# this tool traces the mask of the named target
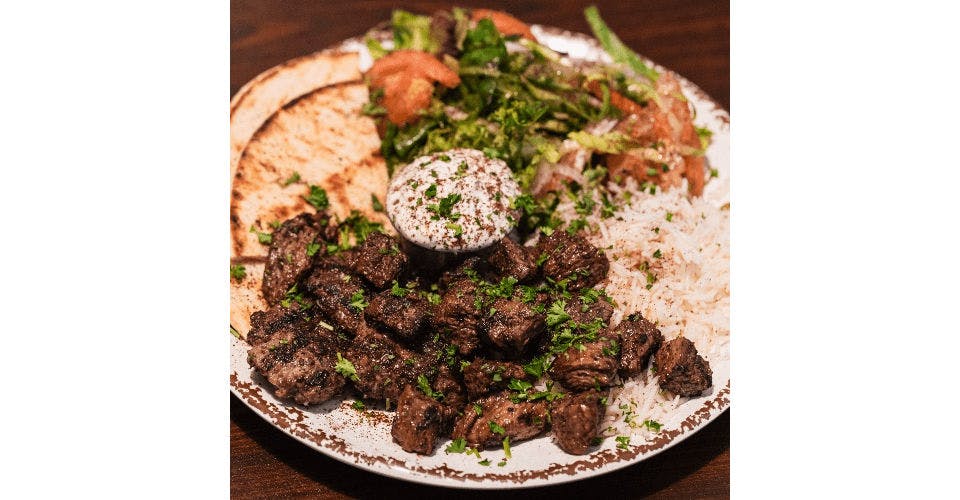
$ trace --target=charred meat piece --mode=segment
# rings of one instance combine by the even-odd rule
[[[674,394],[682,396],[697,396],[712,385],[712,371],[708,362],[699,355],[693,342],[683,337],[677,337],[663,345],[655,355],[654,361],[661,388]]]
[[[442,404],[450,408],[454,415],[466,405],[467,397],[463,386],[451,370],[446,366],[440,366],[436,376],[431,384],[433,389],[443,394],[441,401]]]
[[[408,258],[406,254],[400,251],[398,241],[391,237],[379,232],[373,232],[368,235],[363,243],[341,255],[342,263],[349,271],[360,276],[376,289],[380,290],[390,284],[393,280],[397,280],[406,268],[408,263]]]
[[[664,340],[663,336],[654,324],[645,319],[638,313],[634,313],[623,320],[616,329],[620,336],[621,342],[621,352],[620,363],[618,372],[621,378],[633,377],[638,375],[642,372],[651,356],[659,349]]]
[[[280,304],[269,308],[265,311],[258,311],[251,314],[251,327],[246,338],[247,342],[253,345],[257,345],[269,339],[276,331],[297,323],[304,321],[304,313],[300,303],[292,300],[288,308]]]
[[[277,397],[292,399],[298,403],[308,405],[321,403],[339,394],[345,384],[343,377],[335,371],[336,358],[334,349],[338,342],[334,335],[315,332],[311,333],[301,332],[287,326],[273,333],[270,338],[248,350],[248,363],[274,386]]]
[[[591,244],[579,234],[571,235],[564,231],[555,231],[551,235],[540,239],[536,247],[535,255],[541,255],[546,254],[546,259],[543,264],[543,275],[557,281],[568,279],[567,289],[575,290],[594,286],[606,278],[609,266],[608,260],[605,254]]]
[[[378,293],[370,301],[364,312],[367,320],[374,326],[382,328],[398,339],[407,342],[414,340],[427,322],[428,303],[420,297],[416,291],[401,289],[402,295],[395,295],[389,290]]]
[[[470,355],[479,345],[478,333],[481,317],[481,312],[477,310],[474,302],[476,295],[476,286],[472,281],[463,279],[452,283],[442,297],[436,313],[435,322],[449,342],[457,346],[460,353],[464,355]]]
[[[263,277],[262,288],[263,294],[268,304],[275,305],[283,299],[287,291],[291,289],[310,267],[319,248],[307,248],[323,242],[323,235],[329,223],[329,217],[323,212],[314,214],[302,214],[286,221],[273,233]]]
[[[487,262],[498,272],[500,276],[511,276],[515,278],[520,282],[526,281],[534,277],[537,271],[536,263],[526,249],[508,237],[505,237],[490,247],[487,254]]]
[[[582,351],[576,345],[557,355],[553,362],[549,371],[551,378],[559,382],[566,388],[573,391],[581,391],[597,387],[608,387],[612,385],[618,366],[619,342],[614,335],[607,334],[595,341],[582,343]]]
[[[356,306],[362,303],[354,299],[365,297],[364,292],[357,278],[336,269],[316,268],[307,277],[304,282],[304,288],[315,297],[315,307],[337,327],[344,330],[352,335],[356,335],[367,328],[361,308]]]
[[[570,321],[581,323],[589,323],[598,318],[602,319],[603,323],[609,325],[609,321],[613,314],[614,308],[610,303],[602,299],[584,301],[582,295],[574,299],[569,300],[566,305],[565,312],[570,315]]]
[[[543,315],[536,313],[529,305],[519,301],[499,298],[495,301],[489,310],[493,315],[488,314],[483,323],[484,339],[506,357],[518,357],[524,353],[529,345],[544,332],[546,326]]]
[[[391,429],[392,439],[406,451],[430,456],[434,451],[436,439],[449,425],[455,412],[408,384],[399,397],[397,409]]]
[[[554,403],[551,412],[551,424],[553,433],[559,447],[568,453],[579,455],[586,454],[595,441],[599,433],[599,426],[605,412],[605,406],[601,401],[601,395],[596,389],[578,394],[568,394]]]
[[[355,368],[357,378],[353,385],[367,398],[381,400],[389,399],[396,401],[405,385],[416,385],[418,376],[427,372],[430,368],[425,357],[404,347],[382,334],[369,330],[355,338],[352,344],[343,357],[350,361]]]
[[[468,406],[455,424],[452,434],[453,439],[464,438],[469,445],[481,448],[492,446],[500,446],[505,436],[509,436],[512,442],[531,438],[545,432],[548,422],[548,408],[546,402],[542,401],[513,403],[505,392],[479,400]]]
[[[511,379],[525,379],[527,375],[522,366],[516,363],[476,358],[468,365],[463,368],[463,379],[470,399],[477,399],[488,394],[506,389]]]
[[[493,274],[487,262],[475,255],[471,255],[454,267],[443,272],[438,280],[441,287],[448,288],[457,282],[463,280],[470,280],[472,275],[483,278]]]

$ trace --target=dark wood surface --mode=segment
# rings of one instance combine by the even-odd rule
[[[697,0],[599,1],[585,3],[561,0],[512,2],[404,2],[377,0],[349,1],[245,1],[231,1],[231,95],[259,73],[275,65],[359,34],[388,17],[395,6],[423,13],[451,5],[480,6],[507,10],[525,21],[590,33],[582,14],[583,6],[595,3],[606,21],[627,45],[694,82],[729,110],[729,3]],[[276,498],[299,497],[349,498],[408,497],[479,497],[477,492],[461,492],[407,483],[362,471],[322,455],[273,428],[231,394],[230,451],[231,495],[236,498]],[[550,498],[583,497],[725,498],[729,496],[729,410],[692,437],[657,456],[617,472],[569,484],[514,492],[498,493],[497,497]]]

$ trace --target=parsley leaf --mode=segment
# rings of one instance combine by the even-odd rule
[[[490,429],[493,433],[501,435],[506,435],[506,432],[504,428],[495,422],[491,420],[488,423]]]
[[[424,192],[424,193],[427,197],[432,198],[436,197],[437,191],[437,185],[435,184],[431,184]]]
[[[446,453],[463,453],[467,450],[465,438],[458,438],[451,441],[451,444],[446,447],[445,450]]]
[[[246,276],[246,271],[244,265],[230,265],[230,274],[231,278],[241,282]]]
[[[311,243],[306,246],[306,252],[307,256],[313,256],[320,250],[321,246],[319,243]]]
[[[272,244],[272,234],[268,233],[259,232],[255,226],[251,226],[249,232],[256,234],[259,242],[264,245],[268,245]]]
[[[361,312],[370,304],[364,297],[364,293],[362,289],[355,292],[351,297],[350,306],[356,309]]]
[[[380,201],[375,194],[371,193],[371,205],[372,209],[376,212],[383,213],[385,210],[383,205]]]
[[[344,377],[355,382],[359,380],[356,369],[352,362],[342,357],[341,353],[336,352],[337,360],[335,367],[335,371]]]
[[[294,171],[292,175],[283,182],[283,186],[285,187],[297,182],[301,181],[301,177],[298,172]]]
[[[659,422],[652,420],[643,420],[645,421],[641,424],[648,429],[655,432],[659,432],[662,426]]]
[[[365,404],[360,400],[355,400],[352,404],[353,408],[359,411],[363,411],[365,408]]]
[[[556,300],[550,307],[547,312],[546,322],[547,326],[551,328],[561,324],[567,321],[572,317],[565,311],[566,303],[564,300]]]
[[[422,374],[417,377],[417,384],[420,390],[426,395],[436,400],[439,400],[443,398],[442,392],[438,391],[434,391],[430,386],[428,379]]]
[[[628,449],[630,442],[630,436],[617,436],[615,439],[618,443],[616,447],[619,449],[624,449],[624,450]]]
[[[319,211],[324,210],[329,207],[329,200],[326,191],[320,187],[315,185],[309,185],[310,192],[309,195],[302,198]]]

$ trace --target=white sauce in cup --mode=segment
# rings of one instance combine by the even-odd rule
[[[522,193],[508,166],[502,160],[489,158],[483,152],[470,149],[454,149],[417,158],[397,172],[391,180],[387,190],[386,203],[387,214],[396,230],[410,242],[427,249],[444,252],[470,252],[490,246],[512,230],[519,216],[519,211],[510,208],[512,201]]]

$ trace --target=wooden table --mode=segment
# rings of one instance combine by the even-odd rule
[[[480,493],[427,487],[375,475],[338,462],[297,442],[266,423],[231,394],[231,495],[236,498],[301,497],[306,496],[323,498],[409,496],[428,498],[455,494],[459,498],[479,497]],[[389,19],[393,6],[423,13],[451,5],[447,2],[407,2],[376,0],[342,1],[257,1],[235,0],[231,1],[231,95],[260,72],[289,59],[303,55],[364,32],[378,22]],[[724,107],[729,109],[729,3],[698,0],[594,1],[606,21],[627,45],[696,83]],[[716,498],[729,496],[729,411],[682,443],[640,464],[606,475],[566,485],[501,493],[496,496],[531,498],[597,497]],[[527,22],[551,25],[586,33],[590,32],[582,14],[584,3],[564,0],[483,3],[485,7],[505,9]]]

